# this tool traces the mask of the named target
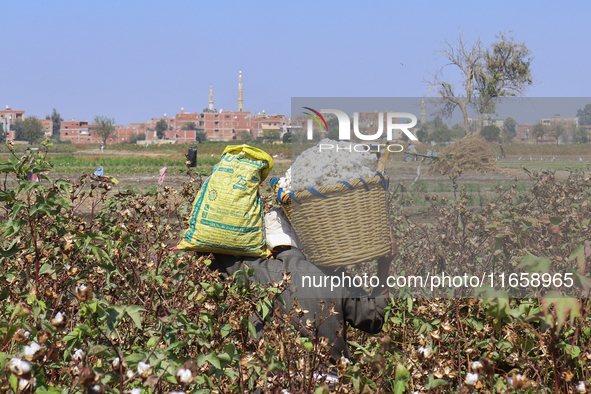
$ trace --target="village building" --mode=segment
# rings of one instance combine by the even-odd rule
[[[3,130],[6,134],[6,138],[9,140],[15,140],[15,132],[12,130],[10,130],[12,124],[19,120],[24,120],[25,111],[21,110],[12,110],[7,104],[5,110],[0,111],[0,124],[2,124]]]
[[[537,141],[536,140],[533,134],[533,130],[534,126],[533,125],[523,124],[518,124],[516,128],[516,131],[515,142],[530,143],[534,143]]]
[[[77,121],[73,117],[71,121],[65,121],[61,122],[60,133],[60,141],[70,141],[73,143],[99,143],[103,140],[93,132],[96,126],[89,124],[87,120]],[[115,143],[117,138],[110,138],[107,142]]]

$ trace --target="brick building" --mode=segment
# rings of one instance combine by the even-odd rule
[[[0,125],[1,123],[7,140],[15,140],[15,131],[10,130],[10,126],[19,120],[24,120],[25,111],[21,110],[13,110],[8,106],[6,106],[5,110],[0,111]]]
[[[197,130],[205,132],[207,140],[222,141],[227,141],[236,140],[239,133],[244,130],[251,131],[252,125],[249,111],[218,111],[209,109],[203,112],[187,113],[183,111],[175,116],[178,130],[182,130],[183,126],[190,122],[194,122]]]
[[[38,119],[41,123],[43,127],[45,137],[51,137],[53,134],[53,123],[51,119]]]
[[[534,143],[537,141],[533,135],[533,130],[534,126],[533,125],[523,124],[518,124],[516,128],[516,131],[515,142]]]
[[[100,143],[101,138],[92,132],[97,127],[89,124],[87,120],[77,121],[74,118],[70,121],[65,121],[61,122],[60,133],[60,140],[64,141],[68,140],[74,143]],[[112,138],[107,141],[113,143],[117,140]]]
[[[120,125],[116,126],[117,134],[116,140],[120,143],[125,142],[129,142],[132,137],[137,138],[147,137],[147,123],[130,123],[126,126]]]
[[[279,114],[267,115],[263,112],[259,114],[252,118],[251,125],[251,132],[255,138],[259,137],[263,137],[264,131],[269,130],[281,130],[283,125],[286,121],[285,116]]]

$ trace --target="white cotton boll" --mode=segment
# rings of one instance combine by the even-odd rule
[[[472,386],[476,385],[477,381],[478,383],[479,375],[476,373],[467,373],[465,382],[466,382],[467,385]]]
[[[33,359],[37,353],[37,352],[41,350],[41,348],[39,344],[35,342],[32,342],[32,343],[24,348],[24,358],[29,361],[34,361]]]
[[[427,359],[432,357],[433,355],[433,349],[430,347],[421,347],[423,346],[419,347],[418,351],[423,357]]]
[[[190,383],[192,379],[192,375],[191,370],[182,368],[177,371],[176,376],[177,379],[179,383],[183,383],[184,384]]]
[[[18,376],[26,374],[30,372],[31,370],[31,365],[29,362],[22,360],[18,358],[12,358],[10,361],[8,368],[10,372]]]
[[[137,368],[137,370],[138,374],[145,378],[146,377],[147,377],[151,374],[152,370],[152,367],[148,364],[143,362],[139,362]]]
[[[82,349],[78,349],[73,355],[72,357],[74,361],[78,362],[82,362],[83,361],[85,357],[85,353]]]
[[[36,378],[34,377],[33,376],[32,381],[27,379],[20,379],[19,381],[18,388],[19,386],[19,391],[22,391],[28,388],[32,389],[35,388],[36,384]]]

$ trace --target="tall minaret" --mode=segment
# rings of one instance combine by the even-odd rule
[[[242,77],[241,68],[240,71],[239,76],[238,95],[238,111],[241,112],[243,111],[243,92]]]
[[[213,90],[212,85],[210,85],[209,102],[209,110],[212,111],[214,110],[214,103]]]
[[[424,125],[426,121],[426,115],[424,99],[422,99],[421,108],[421,125]]]

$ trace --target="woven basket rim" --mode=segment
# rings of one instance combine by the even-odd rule
[[[274,191],[277,192],[281,190],[281,199],[285,205],[291,202],[291,198],[292,194],[297,200],[305,199],[318,196],[308,190],[312,189],[321,194],[328,194],[337,193],[354,190],[364,190],[368,186],[381,183],[386,192],[389,179],[385,173],[381,172],[377,172],[375,176],[365,179],[357,178],[353,180],[345,181],[346,183],[341,182],[328,185],[324,185],[316,188],[312,188],[295,192],[287,193],[280,189],[276,181],[274,185]]]

